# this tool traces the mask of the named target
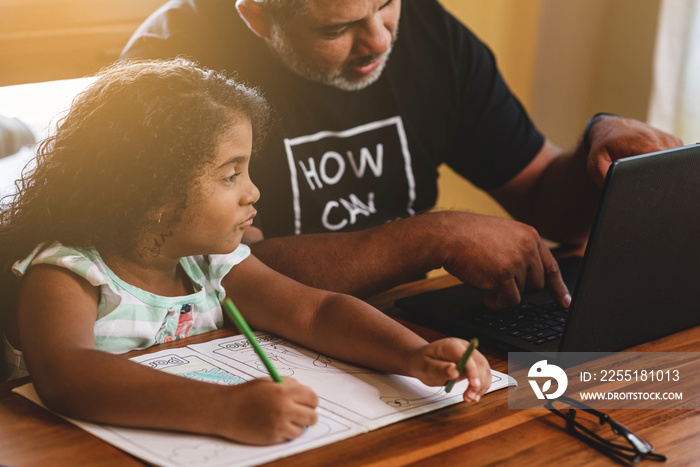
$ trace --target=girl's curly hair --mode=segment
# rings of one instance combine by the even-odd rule
[[[232,125],[248,119],[253,127],[254,152],[260,145],[269,121],[269,108],[260,93],[235,81],[224,74],[207,69],[185,59],[136,61],[119,62],[99,72],[94,82],[75,98],[68,113],[59,120],[54,134],[39,144],[32,169],[16,182],[16,193],[0,200],[0,310],[13,308],[18,281],[10,271],[14,261],[26,257],[37,245],[57,241],[67,246],[105,248],[119,252],[133,252],[137,235],[150,220],[148,215],[168,201],[176,200],[184,208],[189,190],[207,163],[213,160],[219,136]]]

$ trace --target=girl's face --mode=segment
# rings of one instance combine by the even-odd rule
[[[167,238],[163,247],[169,254],[179,257],[206,254],[224,254],[232,252],[240,243],[244,230],[251,225],[257,212],[253,205],[259,198],[260,193],[249,177],[249,165],[252,148],[252,129],[248,118],[240,118],[220,136],[213,162],[207,165],[194,188],[190,192],[187,207],[179,214],[181,221],[173,227],[172,237]]]

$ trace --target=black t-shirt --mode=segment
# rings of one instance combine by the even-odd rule
[[[504,184],[522,170],[539,151],[545,141],[500,76],[491,51],[434,0],[403,0],[397,40],[381,78],[361,91],[344,91],[298,77],[277,61],[262,40],[252,33],[239,16],[233,0],[171,0],[154,14],[139,28],[122,53],[122,57],[161,58],[187,56],[210,68],[230,72],[249,85],[259,87],[274,108],[279,124],[259,157],[251,162],[251,176],[262,192],[258,206],[260,225],[267,237],[314,232],[327,232],[359,229],[430,209],[437,198],[437,167],[443,162],[486,191]]]

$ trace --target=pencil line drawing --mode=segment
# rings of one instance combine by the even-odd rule
[[[155,359],[143,361],[142,364],[149,366],[152,368],[200,381],[223,385],[236,385],[247,381],[251,378],[231,373],[208,362],[195,355],[182,356],[174,355],[168,355],[163,357],[159,357]]]
[[[312,387],[327,408],[362,423],[396,417],[398,413],[408,411],[440,402],[460,398],[458,394],[447,394],[442,387],[427,387],[410,378],[383,373],[349,364],[302,347],[294,343],[275,336],[257,334],[256,338],[261,347],[280,375],[287,377],[293,377],[302,383]],[[248,341],[238,336],[219,341],[215,347],[208,347],[214,354],[233,366],[244,365],[263,373],[267,371]],[[346,382],[330,388],[327,382],[330,375]]]
[[[335,372],[339,373],[376,374],[376,371],[363,368],[334,359],[316,352],[311,351],[291,342],[272,336],[257,336],[259,344],[276,367],[277,371],[286,376],[293,376],[297,370],[326,373]],[[264,372],[264,366],[249,343],[245,340],[236,340],[228,342],[223,342],[219,344],[220,349],[213,351],[217,354]]]

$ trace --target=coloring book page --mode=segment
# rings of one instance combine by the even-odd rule
[[[439,408],[460,402],[468,384],[466,380],[456,384],[449,394],[445,392],[444,387],[428,387],[415,378],[383,373],[345,363],[310,350],[296,344],[268,334],[256,333],[256,339],[281,377],[291,377],[313,389],[320,399],[320,406],[338,415],[372,429]],[[190,346],[194,350],[212,357],[228,365],[259,376],[268,376],[266,369],[251,345],[244,336],[238,335]],[[492,371],[491,391],[508,385],[507,375]]]
[[[290,376],[311,387],[319,397],[318,422],[295,440],[271,446],[251,446],[214,437],[183,433],[108,426],[68,419],[72,423],[113,445],[153,465],[173,467],[196,466],[222,467],[226,465],[249,466],[261,464],[341,440],[423,413],[460,402],[468,383],[464,381],[456,384],[451,393],[446,394],[443,387],[429,387],[412,378],[383,373],[351,365],[322,355],[272,335],[256,333],[256,338],[270,360],[281,376]],[[131,359],[151,368],[181,376],[215,384],[233,385],[270,375],[243,334],[187,347],[160,351]],[[492,383],[489,392],[516,384],[507,375],[492,370]],[[14,391],[43,406],[31,383],[14,389]]]
[[[256,446],[241,444],[215,437],[193,434],[102,425],[63,417],[70,422],[108,443],[152,465],[168,467],[185,467],[198,466],[207,467],[252,466],[261,464],[348,438],[366,431],[362,427],[345,422],[338,423],[336,417],[321,408],[317,409],[319,417],[317,424],[309,428],[299,437],[289,442],[270,446]],[[45,408],[35,391],[32,384],[28,383],[12,390]]]

